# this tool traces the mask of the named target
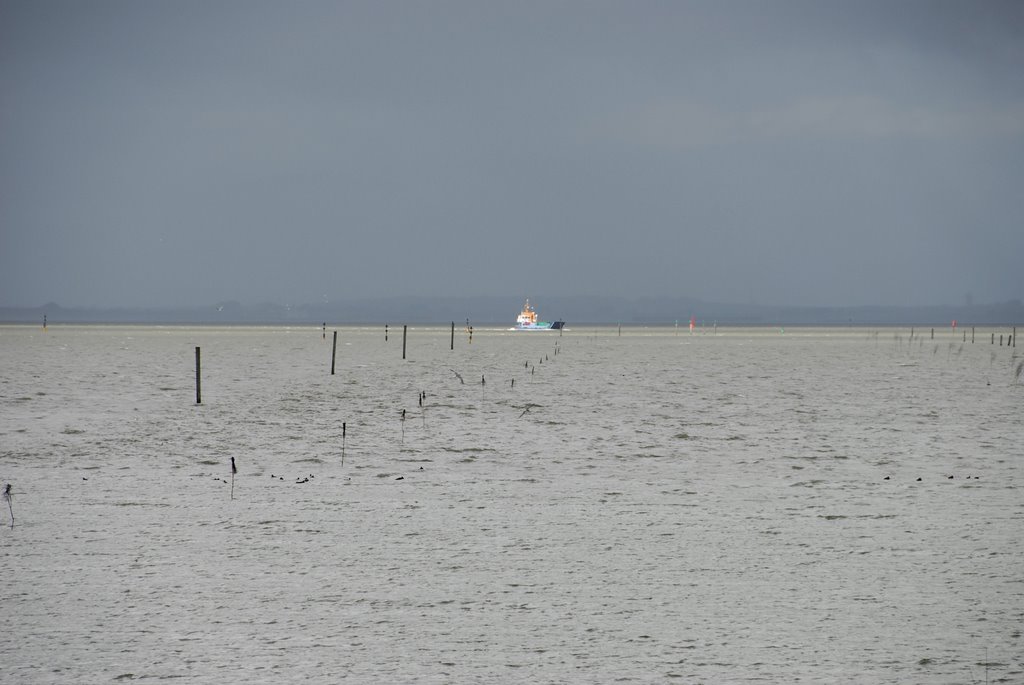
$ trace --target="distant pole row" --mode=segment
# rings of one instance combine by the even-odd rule
[[[335,375],[336,363],[337,335],[337,331],[333,331],[333,337],[331,363],[331,375]],[[402,348],[402,359],[407,360],[408,325],[403,325]],[[450,350],[454,350],[455,322],[452,320],[450,332]],[[198,397],[198,375],[199,371],[198,348],[197,349],[197,403],[199,402]],[[385,341],[387,341],[389,336],[389,325],[385,323]],[[326,337],[326,323],[324,323],[324,333],[323,337]]]
[[[1003,346],[1005,336],[1006,347],[1016,347],[1016,327],[1014,326],[1011,333],[1006,335],[1002,334],[999,335],[999,345]],[[975,344],[976,333],[976,329],[973,325],[971,328],[971,342]],[[990,344],[995,345],[996,341],[994,332],[990,334]],[[930,339],[934,340],[935,336],[935,328],[930,328]],[[966,343],[966,329],[963,329],[962,337],[962,341]],[[912,326],[910,334],[911,341],[914,337],[914,329]]]

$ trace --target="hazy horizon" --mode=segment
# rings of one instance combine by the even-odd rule
[[[711,300],[671,294],[642,295],[631,297],[616,295],[579,295],[530,297],[506,294],[480,296],[466,295],[432,296],[428,295],[404,294],[377,296],[328,298],[309,302],[289,302],[270,300],[248,300],[226,299],[208,302],[123,305],[98,304],[94,305],[72,304],[50,300],[44,303],[12,304],[0,302],[0,308],[11,309],[44,309],[50,307],[72,310],[105,309],[114,310],[152,310],[195,309],[225,307],[257,308],[262,307],[321,307],[325,308],[356,304],[371,304],[377,302],[398,302],[417,303],[471,301],[514,301],[519,303],[528,300],[535,304],[553,301],[610,301],[622,303],[681,301],[708,305],[753,308],[844,309],[893,308],[908,309],[949,308],[980,308],[1004,305],[1019,305],[1022,301],[1018,298],[987,302],[981,302],[971,299],[958,302],[928,302],[912,305],[876,303],[803,305],[771,302]]]
[[[1024,5],[1016,2],[795,2],[499,3],[247,2],[8,1],[0,9],[0,305],[133,308],[196,307],[222,302],[301,304],[381,297],[534,296],[677,297],[761,306],[920,306],[1005,302],[1024,298],[1024,193]]]
[[[66,308],[55,302],[32,308],[0,307],[0,323],[37,324],[45,320],[52,324],[97,323],[235,325],[309,324],[319,326],[322,321],[335,325],[446,325],[450,322],[471,322],[477,326],[511,326],[524,301],[518,296],[491,296],[436,298],[420,296],[335,300],[317,303],[249,303],[230,301],[190,307],[138,308]],[[948,327],[955,320],[963,327],[986,326],[1011,326],[1024,322],[1024,304],[1019,300],[997,303],[922,306],[798,307],[705,302],[690,298],[553,297],[544,295],[530,299],[541,319],[567,321],[571,327],[583,325],[685,325],[693,317],[699,326],[727,325],[842,326],[859,325]]]

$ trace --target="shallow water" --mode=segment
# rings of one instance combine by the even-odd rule
[[[1,327],[0,336],[0,480],[12,483],[14,527],[6,510],[0,530],[4,606],[0,634],[4,679],[23,684],[182,678],[189,682],[653,682],[799,682],[950,683],[1024,682],[1024,489],[1024,386],[1013,375],[1024,354],[989,343],[991,331],[978,329],[975,345],[948,331],[911,338],[909,329],[723,329],[692,334],[668,328],[521,333],[476,329],[471,345],[460,330],[450,351],[448,328],[412,327],[403,362],[401,329],[339,328],[335,376],[330,375],[331,335],[315,327]],[[202,347],[202,405],[195,404],[195,346]],[[231,498],[230,457],[239,465]]]

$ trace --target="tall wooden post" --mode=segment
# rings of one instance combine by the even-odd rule
[[[331,375],[335,375],[336,343],[337,345],[337,332],[336,329],[333,333],[332,355],[331,368]]]
[[[454,321],[452,321],[451,326],[451,333],[450,350],[454,351],[454,337],[455,325]]]
[[[402,359],[405,360],[406,358],[406,352],[407,330],[407,325],[403,325],[403,340],[402,355]]]
[[[201,355],[200,348],[198,345],[195,349],[195,366],[196,388],[196,404],[201,404]]]

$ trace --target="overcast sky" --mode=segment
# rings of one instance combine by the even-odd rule
[[[668,295],[738,303],[819,305],[984,303],[1024,297],[1024,2],[757,2],[574,2],[378,2],[0,0],[0,305],[131,306],[205,305],[220,301],[303,303],[391,295]]]

